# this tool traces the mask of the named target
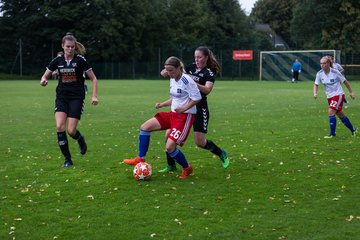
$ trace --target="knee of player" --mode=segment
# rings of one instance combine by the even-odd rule
[[[165,145],[166,151],[167,153],[171,153],[175,151],[177,145],[176,144],[176,143],[168,139],[167,143],[166,141],[166,147]]]
[[[60,132],[64,132],[66,128],[66,125],[64,124],[58,124],[57,122],[56,127],[57,131]]]
[[[146,131],[150,131],[149,130],[146,123],[144,123],[140,126],[140,130]]]
[[[200,148],[204,148],[205,146],[206,145],[202,142],[196,141],[195,139],[195,142],[196,146]]]
[[[197,147],[204,148],[205,148],[206,144],[206,139],[199,138],[195,138],[194,140]]]
[[[76,132],[76,129],[74,128],[68,128],[67,131],[70,136],[75,136]]]

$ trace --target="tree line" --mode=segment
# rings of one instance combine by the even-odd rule
[[[61,39],[68,32],[72,32],[87,49],[86,58],[91,62],[152,62],[173,55],[190,59],[196,47],[202,45],[209,46],[219,58],[231,60],[231,53],[233,49],[273,50],[274,46],[267,33],[256,31],[255,24],[266,23],[286,40],[292,49],[311,49],[334,48],[353,53],[360,53],[360,12],[359,1],[345,0],[322,1],[318,0],[258,0],[249,17],[245,14],[237,0],[31,0],[0,0],[0,15],[0,73],[9,73],[18,67],[20,43],[22,61],[24,65],[24,73],[35,74],[42,72],[47,63],[61,50]]]

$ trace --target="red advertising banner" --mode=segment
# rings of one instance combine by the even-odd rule
[[[253,60],[253,51],[251,50],[233,50],[233,60]]]

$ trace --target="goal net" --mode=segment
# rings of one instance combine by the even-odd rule
[[[320,70],[320,64],[319,64],[321,57],[328,55],[333,56],[336,62],[340,63],[340,50],[299,50],[297,51],[260,51],[260,63],[259,80],[291,81],[292,77],[292,73],[291,71],[294,60],[298,59],[302,66],[302,69],[298,80],[314,80],[317,72]]]

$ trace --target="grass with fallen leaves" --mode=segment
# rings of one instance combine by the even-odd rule
[[[44,88],[39,86],[39,81],[1,81],[0,158],[0,203],[1,214],[0,239],[202,239],[327,239],[358,239],[360,235],[360,137],[353,138],[348,130],[339,122],[336,139],[322,139],[328,132],[327,105],[324,93],[316,101],[312,97],[312,83],[259,82],[217,81],[209,99],[211,117],[208,138],[227,150],[232,162],[228,170],[223,169],[218,158],[194,145],[192,132],[182,150],[194,168],[194,174],[188,179],[176,178],[180,172],[161,174],[156,172],[167,164],[164,152],[164,132],[154,132],[151,136],[151,144],[147,158],[154,171],[151,181],[139,182],[132,177],[132,167],[122,164],[122,159],[136,156],[139,127],[141,123],[155,114],[154,104],[168,98],[168,80],[154,81],[139,80],[135,81],[99,81],[99,106],[90,106],[90,92],[87,96],[85,110],[78,129],[85,135],[88,145],[88,153],[83,156],[78,153],[76,142],[69,137],[74,167],[62,168],[63,159],[58,148],[53,112],[56,82],[51,82]],[[345,112],[355,125],[360,126],[360,100],[350,100],[350,106]],[[360,97],[360,82],[351,82],[353,89]]]

